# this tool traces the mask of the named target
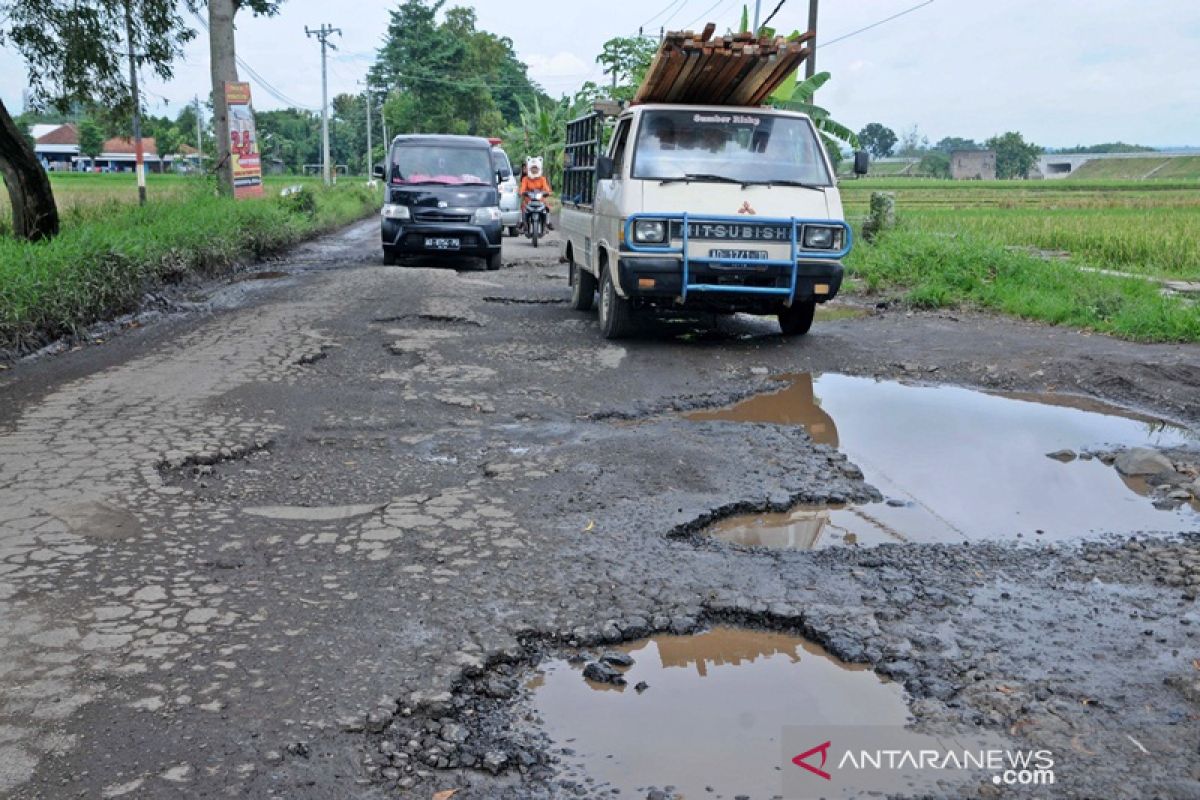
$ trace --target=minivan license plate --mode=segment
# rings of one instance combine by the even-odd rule
[[[709,250],[709,258],[722,259],[728,263],[710,264],[715,269],[751,269],[760,270],[766,268],[762,265],[757,265],[749,262],[766,260],[769,256],[766,250],[724,249],[713,248]]]
[[[456,238],[425,238],[425,246],[427,249],[448,250],[458,250],[460,247],[460,239]]]

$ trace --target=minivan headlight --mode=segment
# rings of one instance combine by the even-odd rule
[[[828,226],[807,225],[804,229],[804,247],[810,249],[829,249],[834,247],[835,239],[835,228]]]
[[[634,239],[636,242],[647,243],[660,243],[665,240],[666,226],[662,220],[644,219],[640,219],[635,221],[633,229]]]
[[[501,220],[501,210],[495,206],[490,207],[482,207],[477,209],[474,214],[474,224],[484,224]]]
[[[398,220],[407,220],[411,218],[410,210],[407,206],[387,203],[383,205],[381,214],[383,218]]]

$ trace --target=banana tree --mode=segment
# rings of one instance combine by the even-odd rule
[[[772,106],[779,108],[798,111],[809,116],[820,133],[832,156],[835,152],[839,155],[843,143],[854,149],[860,149],[859,137],[849,128],[832,119],[828,110],[812,102],[816,90],[828,82],[831,76],[829,72],[820,72],[803,81],[798,81],[798,74],[792,75],[767,99]]]
[[[566,123],[569,118],[569,108],[565,102],[543,104],[535,97],[529,106],[518,98],[520,123],[504,137],[508,143],[510,156],[514,156],[514,165],[519,170],[519,163],[527,156],[543,156],[544,168],[553,186],[557,186],[561,179],[562,159],[565,142]]]

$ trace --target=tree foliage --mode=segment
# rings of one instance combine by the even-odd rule
[[[100,155],[105,138],[103,129],[97,123],[90,119],[83,119],[78,124],[78,135],[80,152],[84,155],[94,159]]]
[[[828,110],[813,103],[815,92],[831,79],[830,72],[820,72],[805,80],[794,83],[790,87],[786,85],[771,95],[770,100],[775,107],[799,111],[810,117],[822,138],[824,145],[835,167],[842,161],[842,144],[846,145],[853,149],[858,149],[861,145],[858,135],[847,127],[833,120]]]
[[[606,41],[595,61],[603,67],[603,71],[609,78],[608,93],[613,99],[627,101],[632,99],[643,80],[658,46],[654,39],[640,36],[616,37]]]
[[[996,151],[996,173],[998,179],[1026,178],[1042,152],[1042,148],[1032,143],[1027,143],[1019,132],[1008,132],[988,139],[985,143],[986,148]]]
[[[955,151],[972,151],[984,149],[979,143],[972,139],[957,137],[944,137],[933,146],[934,149],[946,154],[949,154]]]
[[[918,173],[930,177],[947,179],[951,178],[951,164],[949,155],[938,148],[934,148],[925,154],[921,159],[918,166]]]
[[[897,136],[892,129],[877,122],[871,122],[858,132],[858,137],[863,147],[875,157],[880,158],[889,156],[898,140]]]
[[[530,102],[542,93],[527,76],[525,65],[517,59],[510,39],[477,29],[475,10],[463,7],[449,8],[441,21],[437,18],[445,5],[445,0],[405,0],[392,14],[386,38],[370,71],[370,82],[387,90],[384,109],[390,133],[436,132],[458,134],[493,135],[504,128],[506,115],[513,120],[519,115],[519,102]]]

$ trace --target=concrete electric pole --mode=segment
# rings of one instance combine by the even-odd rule
[[[133,35],[132,0],[126,0],[124,5],[126,26],[126,34],[130,76],[130,84],[133,107],[132,129],[135,154],[135,167],[137,178],[139,205],[146,205],[146,187],[143,143],[141,129],[141,115],[137,65],[135,57]]]
[[[816,68],[816,56],[817,40],[816,36],[818,13],[818,0],[809,0],[808,30],[814,33],[814,37],[809,41],[808,45],[810,52],[806,60],[806,78],[810,78],[815,74]]]
[[[197,171],[203,172],[202,132],[201,115],[201,108],[198,95],[194,96],[194,103],[196,119],[197,153]]]
[[[368,181],[373,181],[373,160],[371,110],[372,101],[371,94],[371,90],[369,84],[364,83],[364,88],[366,112],[366,141],[367,147],[366,172]]]
[[[322,165],[323,179],[326,187],[332,184],[330,157],[329,122],[327,87],[327,49],[337,49],[328,39],[334,33],[342,35],[341,30],[323,23],[320,28],[315,30],[304,27],[307,37],[316,37],[321,43],[322,100]]]
[[[756,37],[757,36],[759,27],[761,8],[761,0],[756,0],[754,14],[752,31]]]

